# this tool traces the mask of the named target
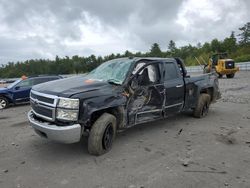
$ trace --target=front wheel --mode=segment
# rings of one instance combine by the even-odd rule
[[[4,109],[8,107],[9,103],[7,99],[4,97],[0,97],[0,109]]]
[[[208,114],[210,102],[211,98],[209,94],[201,93],[198,100],[197,104],[193,112],[193,116],[197,118],[201,118],[206,116]]]
[[[116,132],[116,117],[108,113],[104,113],[96,120],[91,129],[90,132],[88,140],[88,150],[90,154],[95,155],[101,155],[107,152],[112,148],[112,144],[115,138]]]
[[[228,74],[226,75],[228,79],[229,78],[234,78],[234,74],[235,75],[233,72],[232,74]]]
[[[218,78],[222,78],[224,76],[222,74],[218,73],[216,74],[218,74]]]

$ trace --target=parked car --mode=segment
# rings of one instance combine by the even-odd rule
[[[29,102],[30,98],[30,91],[32,87],[32,86],[46,82],[59,79],[63,77],[60,76],[52,75],[39,75],[41,76],[23,77],[21,78],[12,83],[5,87],[4,88],[0,88],[0,109],[2,109],[7,108],[12,102],[12,104],[16,104],[25,102]]]
[[[109,61],[102,64],[94,70],[85,76],[79,76],[42,84],[38,86],[34,86],[31,91],[31,105],[32,109],[28,114],[29,120],[36,133],[45,138],[65,143],[79,142],[84,132],[88,134],[88,150],[90,154],[96,155],[100,155],[110,150],[117,131],[117,130],[131,127],[137,124],[158,120],[183,111],[189,110],[193,110],[193,116],[200,118],[206,116],[208,112],[210,104],[218,99],[220,95],[217,75],[212,73],[194,77],[188,76],[184,64],[180,58],[122,58]]]
[[[6,81],[4,80],[0,80],[0,84],[6,84]]]

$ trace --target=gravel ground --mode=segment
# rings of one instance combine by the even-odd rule
[[[239,72],[234,79],[220,79],[220,85],[222,93],[222,99],[217,103],[211,106],[209,115],[203,119],[195,119],[188,114],[181,114],[168,119],[137,126],[118,134],[117,138],[111,151],[103,156],[97,157],[87,154],[86,139],[83,139],[80,143],[68,145],[58,144],[42,139],[36,135],[28,124],[26,116],[29,109],[28,105],[12,107],[0,112],[0,188],[15,187],[35,188],[46,187],[108,187],[121,188],[126,187],[130,188],[143,187],[212,187],[216,188],[221,187],[250,187],[250,81],[250,72]]]

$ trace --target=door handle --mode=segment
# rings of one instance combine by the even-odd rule
[[[184,86],[181,84],[177,85],[176,88],[179,88]]]

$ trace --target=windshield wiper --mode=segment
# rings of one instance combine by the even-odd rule
[[[121,81],[114,79],[110,79],[106,81],[108,82],[108,83],[116,85],[121,85],[119,82]]]

